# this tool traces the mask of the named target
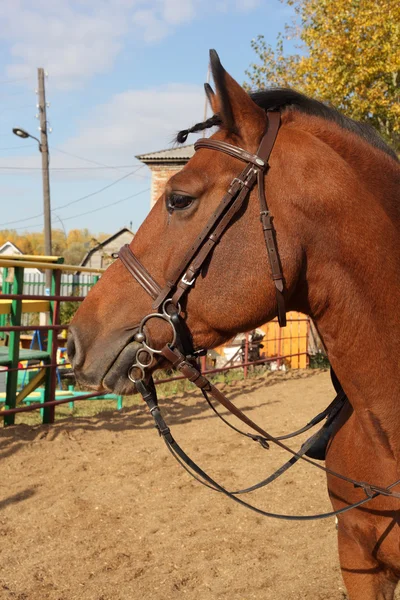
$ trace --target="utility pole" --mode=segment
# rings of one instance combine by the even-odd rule
[[[51,219],[50,196],[49,167],[49,155],[47,131],[46,99],[45,94],[45,76],[43,68],[38,68],[38,102],[40,126],[40,147],[42,159],[43,198],[44,224],[44,237],[45,253],[48,257],[52,255],[52,240]],[[51,289],[51,271],[46,269],[46,288]]]

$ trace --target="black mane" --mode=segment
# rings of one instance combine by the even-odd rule
[[[311,115],[316,116],[332,121],[341,127],[350,131],[360,136],[373,146],[383,151],[394,159],[398,161],[397,155],[394,151],[380,136],[375,129],[365,123],[358,122],[344,115],[334,108],[314,99],[308,97],[294,90],[283,88],[271,88],[250,93],[251,97],[256,104],[265,110],[276,110],[295,109],[301,112]],[[206,121],[198,123],[189,129],[180,131],[175,138],[178,143],[184,143],[189,133],[201,131],[210,127],[223,125],[219,115],[215,115]]]

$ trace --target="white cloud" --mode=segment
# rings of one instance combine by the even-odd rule
[[[12,78],[26,77],[39,66],[43,66],[54,77],[55,85],[60,88],[78,87],[85,80],[94,75],[109,71],[115,62],[127,36],[146,43],[156,43],[175,32],[177,28],[203,14],[215,11],[216,3],[212,0],[56,0],[21,0],[13,2],[3,0],[0,4],[0,36],[8,46],[10,61],[6,68],[7,75]],[[223,0],[224,8],[238,11],[252,10],[259,4],[259,0]]]
[[[236,6],[237,10],[245,12],[253,10],[259,6],[261,2],[261,0],[236,0]]]
[[[171,84],[142,90],[129,90],[114,96],[109,103],[99,106],[92,110],[88,121],[80,122],[79,135],[65,143],[62,149],[79,154],[102,157],[98,160],[111,161],[114,165],[119,162],[132,160],[135,155],[168,147],[178,130],[185,128],[202,119],[205,100],[204,90],[202,86],[182,84]]]
[[[150,43],[157,42],[164,38],[168,33],[168,25],[155,15],[153,11],[144,9],[145,10],[138,10],[133,14],[132,21],[138,28],[144,41]]]
[[[12,61],[7,67],[7,75],[12,78],[29,76],[37,66],[43,66],[51,73],[59,87],[73,87],[79,85],[83,79],[111,68],[121,48],[122,39],[127,30],[125,21],[120,13],[106,10],[79,12],[66,0],[55,3],[42,2],[33,8],[32,2],[10,3],[0,3],[0,35],[9,42],[9,50]],[[57,6],[57,14],[50,10]]]
[[[178,130],[186,128],[203,118],[205,99],[204,90],[202,86],[175,83],[141,90],[129,90],[112,96],[109,102],[92,108],[87,116],[77,123],[79,133],[60,146],[61,150],[76,155],[86,157],[107,165],[135,165],[135,155],[170,147],[173,139]],[[67,154],[60,153],[52,147],[52,140],[50,136],[51,178],[67,180],[101,178],[108,180],[114,180],[130,170],[93,169],[96,165],[85,163]],[[40,175],[40,158],[36,149],[29,150],[29,154],[16,157],[0,157],[1,174],[18,173],[35,177]],[[133,175],[132,179],[143,182],[143,177],[149,174],[147,169],[141,169],[137,176]],[[15,171],[13,167],[23,168],[31,170]],[[67,171],[66,166],[78,170]],[[57,170],[60,166],[65,170]]]
[[[166,22],[170,24],[177,25],[192,20],[195,16],[196,9],[194,1],[187,0],[183,3],[182,0],[163,0],[162,5],[162,14]]]

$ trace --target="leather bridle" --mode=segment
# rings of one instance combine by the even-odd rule
[[[276,294],[278,319],[281,327],[286,326],[285,286],[274,227],[265,196],[264,179],[269,166],[268,161],[279,131],[280,123],[280,112],[270,110],[267,114],[268,126],[255,155],[225,142],[209,139],[200,139],[195,144],[195,150],[210,149],[225,153],[247,164],[240,174],[233,179],[226,193],[204,228],[164,286],[159,285],[127,245],[123,246],[117,255],[132,276],[153,299],[152,307],[154,311],[143,318],[136,330],[134,339],[139,345],[135,362],[129,370],[128,376],[142,395],[169,450],[185,469],[203,484],[226,495],[235,501],[263,515],[282,519],[297,520],[319,519],[340,514],[362,505],[380,495],[400,498],[400,494],[391,490],[400,480],[385,488],[349,478],[317,463],[305,456],[306,452],[321,435],[324,428],[340,411],[347,399],[342,389],[334,401],[304,427],[294,433],[275,438],[256,424],[235,406],[200,372],[195,359],[205,351],[195,351],[190,333],[182,316],[180,302],[182,298],[193,286],[206,260],[244,204],[247,197],[257,182],[261,222]],[[213,410],[232,428],[267,448],[273,443],[291,453],[293,457],[274,473],[259,483],[244,490],[230,492],[215,481],[190,459],[174,439],[160,412],[154,383],[148,371],[158,357],[163,358],[200,389]],[[266,512],[242,500],[239,495],[264,487],[279,477],[300,459],[309,463],[331,475],[362,489],[367,496],[361,500],[338,510],[318,515],[300,516],[284,515]],[[146,324],[151,319],[160,319],[169,324],[172,332],[172,340],[160,350],[151,346],[146,334]],[[315,434],[296,452],[281,441],[303,433],[324,419],[328,419],[326,425]],[[245,433],[230,424],[217,412],[210,400],[209,394],[256,434]]]
[[[284,279],[280,262],[272,219],[266,202],[264,186],[264,176],[268,168],[268,161],[277,136],[280,124],[280,112],[269,112],[268,117],[268,128],[260,143],[257,154],[251,154],[245,150],[221,141],[200,138],[194,145],[196,151],[205,148],[220,151],[248,164],[238,176],[233,179],[225,195],[203,230],[189,249],[162,289],[151,276],[126,244],[120,249],[119,256],[128,270],[154,300],[152,308],[158,311],[167,299],[171,299],[176,307],[183,296],[194,284],[206,260],[239,210],[257,181],[260,207],[260,214],[268,256],[271,268],[271,273],[275,286],[278,310],[278,317],[281,328],[286,325],[286,314],[284,292]]]

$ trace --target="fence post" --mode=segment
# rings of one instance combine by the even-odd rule
[[[9,292],[9,282],[7,281],[8,273],[9,271],[7,267],[2,268],[2,293],[4,294],[8,294]],[[5,326],[7,321],[7,315],[0,314],[0,326]],[[6,332],[1,332],[0,335],[0,339],[6,339]]]
[[[72,276],[72,287],[71,294],[73,295],[77,295],[79,290],[80,284],[80,274],[78,273],[74,273]]]
[[[305,347],[306,355],[306,367],[307,369],[310,365],[310,354],[309,345],[311,329],[310,317],[308,315],[307,319],[306,330],[306,349]]]
[[[246,333],[245,336],[244,358],[245,365],[244,368],[244,378],[247,378],[248,372],[248,368],[247,366],[249,354],[249,333]]]
[[[45,403],[55,399],[57,368],[55,365],[47,369],[44,404],[43,419],[43,423],[54,423],[55,411],[55,406],[45,407]],[[54,365],[57,363],[58,337],[58,330],[49,330],[48,334],[47,351],[50,355],[50,363]],[[51,295],[60,296],[61,280],[61,270],[52,270],[51,291]],[[59,325],[59,315],[60,301],[50,301],[50,325]]]
[[[20,340],[20,331],[11,331],[9,335],[9,365],[12,370],[7,373],[6,399],[8,408],[15,408],[17,395],[18,381],[19,346]],[[11,303],[11,312],[10,319],[12,327],[21,325],[22,303],[22,299],[14,299]],[[22,294],[24,269],[23,267],[14,267],[14,276],[12,286],[12,294]],[[13,425],[15,422],[15,414],[5,416],[4,421],[4,425]]]

